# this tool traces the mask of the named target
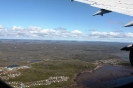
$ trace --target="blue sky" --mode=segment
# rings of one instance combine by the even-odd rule
[[[102,17],[103,16],[92,16],[92,13],[93,14],[99,10],[101,10],[99,8],[91,7],[90,5],[81,3],[79,2],[70,2],[70,0],[1,0],[0,7],[0,38],[9,39],[9,38],[26,39],[49,39],[56,40],[60,39],[65,40],[79,40],[92,41],[90,40],[99,41],[101,40],[106,41],[112,41],[131,42],[133,39],[133,27],[129,27],[125,28],[122,26],[132,20],[132,17],[114,12],[107,14]]]

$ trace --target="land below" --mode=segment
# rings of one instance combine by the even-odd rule
[[[3,77],[7,77],[10,79],[4,79],[4,81],[13,86],[17,88],[18,86],[22,86],[33,88],[87,88],[96,88],[100,86],[107,88],[110,87],[118,86],[121,84],[128,83],[123,80],[130,80],[127,82],[133,81],[132,78],[133,79],[131,74],[133,70],[130,64],[127,55],[128,57],[128,52],[120,51],[121,48],[129,44],[127,43],[99,42],[95,42],[73,41],[67,41],[37,40],[1,40],[0,43],[0,63],[1,67],[5,67],[13,65],[17,65],[18,67],[25,66],[30,67],[26,69],[15,69],[8,71],[10,70],[3,70],[3,72],[10,72],[14,71],[20,75],[10,78],[7,74],[3,75],[0,76]],[[109,85],[113,84],[113,86]],[[97,84],[97,86],[94,85]]]

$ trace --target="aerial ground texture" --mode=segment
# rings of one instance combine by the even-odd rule
[[[1,79],[4,78],[3,80],[7,83],[15,87],[18,86],[23,86],[33,88],[87,88],[96,88],[100,86],[105,87],[109,87],[118,86],[125,83],[126,82],[121,80],[128,80],[132,81],[132,75],[130,74],[133,70],[129,62],[128,57],[128,52],[120,51],[120,49],[128,44],[126,43],[96,42],[71,41],[62,41],[42,40],[0,40],[0,61],[1,69],[3,66],[3,69],[7,66],[17,65],[16,69],[12,70],[3,70],[3,73],[0,74],[7,73],[3,75],[0,75]],[[20,66],[26,66],[29,68],[25,69],[19,69],[23,67]],[[12,77],[12,75],[16,74],[17,72],[17,76]],[[109,86],[112,84],[114,86]],[[93,84],[97,84],[97,87],[96,85]]]

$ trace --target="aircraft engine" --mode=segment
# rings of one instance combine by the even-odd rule
[[[128,27],[133,26],[133,21],[132,21],[128,23],[123,27]]]
[[[133,66],[133,43],[132,45],[128,45],[128,46],[122,48],[121,50],[123,50],[130,51],[129,55],[129,59],[132,66]]]
[[[105,9],[101,9],[101,10],[97,12],[94,14],[93,15],[93,16],[98,15],[104,16],[102,15],[110,12],[113,12]]]
[[[73,1],[75,0],[71,0],[69,1]]]

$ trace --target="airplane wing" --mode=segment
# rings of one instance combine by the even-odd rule
[[[98,15],[104,16],[102,15],[108,13],[109,13],[113,11],[114,12],[116,12],[131,16],[133,16],[133,0],[72,0],[70,1],[75,1],[85,3],[90,5],[94,7],[101,8],[101,10],[95,13],[93,16]],[[133,67],[133,59],[132,61],[133,57],[132,59],[133,55],[133,44],[128,46],[127,46],[121,49],[122,50],[130,51],[129,58],[131,64]],[[127,27],[133,26],[133,21],[132,21],[128,23],[124,26]]]
[[[100,8],[102,9],[94,14],[93,15],[93,16],[98,15],[104,16],[102,15],[108,13],[109,13],[113,11],[114,12],[115,12],[131,16],[133,16],[133,0],[69,0],[71,1],[75,1],[85,3],[90,5],[94,7]],[[133,26],[133,21],[130,22],[125,25],[124,26],[124,27],[128,27]]]
[[[70,1],[75,1],[85,3],[91,5],[91,6],[99,8],[104,9],[115,12],[121,13],[126,15],[133,16],[133,0],[72,0]]]

